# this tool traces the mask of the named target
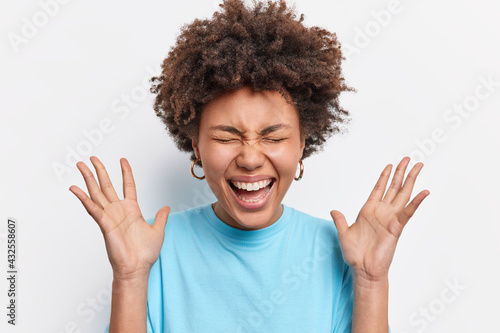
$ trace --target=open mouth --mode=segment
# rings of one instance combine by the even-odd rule
[[[275,181],[274,179],[267,179],[256,182],[245,182],[228,180],[229,185],[238,198],[244,202],[249,203],[257,203],[264,199],[274,185]]]

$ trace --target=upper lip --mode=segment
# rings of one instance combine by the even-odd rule
[[[251,183],[269,179],[274,180],[274,177],[263,175],[257,175],[253,176],[237,176],[229,178],[228,181],[241,182]]]

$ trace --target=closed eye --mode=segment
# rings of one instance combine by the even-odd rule
[[[286,138],[273,139],[271,138],[267,138],[264,140],[271,142],[280,142],[285,140]]]
[[[215,141],[223,143],[227,143],[237,141],[236,139],[220,139],[214,138]]]

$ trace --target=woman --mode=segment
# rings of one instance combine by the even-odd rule
[[[329,136],[337,131],[348,113],[338,105],[338,94],[349,89],[344,83],[340,68],[342,57],[340,47],[334,34],[319,28],[306,28],[284,2],[258,4],[247,9],[240,0],[227,0],[211,20],[196,20],[185,28],[162,65],[162,75],[154,78],[155,109],[180,149],[192,154],[191,174],[197,178],[206,180],[218,200],[211,205],[170,214],[168,206],[161,208],[153,219],[144,220],[138,206],[131,168],[126,159],[121,159],[124,199],[119,199],[102,163],[94,156],[90,159],[96,170],[99,184],[83,161],[76,163],[85,180],[90,196],[76,186],[69,187],[102,229],[113,274],[112,307],[108,332],[388,332],[388,272],[400,233],[429,191],[421,191],[408,205],[415,180],[423,165],[417,162],[403,183],[409,157],[403,158],[396,170],[389,189],[385,194],[392,166],[387,165],[354,223],[349,227],[342,213],[334,210],[330,213],[335,223],[313,217],[283,205],[282,201],[292,182],[303,176],[303,159],[318,151]],[[203,167],[203,177],[195,173],[195,164]]]

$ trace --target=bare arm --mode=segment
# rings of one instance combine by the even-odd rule
[[[90,197],[82,190],[76,186],[71,186],[70,190],[80,200],[87,211],[98,224],[104,237],[107,252],[113,271],[112,299],[110,325],[110,333],[125,333],[129,332],[140,333],[147,331],[147,294],[149,273],[151,268],[158,258],[164,239],[164,231],[170,209],[166,206],[157,212],[153,225],[146,222],[141,213],[137,202],[135,184],[130,165],[124,157],[120,160],[123,177],[123,200],[119,199],[109,178],[104,166],[96,156],[89,158],[96,170],[99,182],[94,177],[89,168],[82,162],[78,162],[77,166],[84,178]]]
[[[109,330],[110,333],[125,332],[147,333],[147,298],[148,276],[134,280],[126,281],[113,279],[112,292],[111,315]]]
[[[353,284],[354,300],[352,332],[356,333],[359,332],[382,332],[387,333],[389,325],[388,320],[388,279],[376,282],[361,281],[354,279]]]

